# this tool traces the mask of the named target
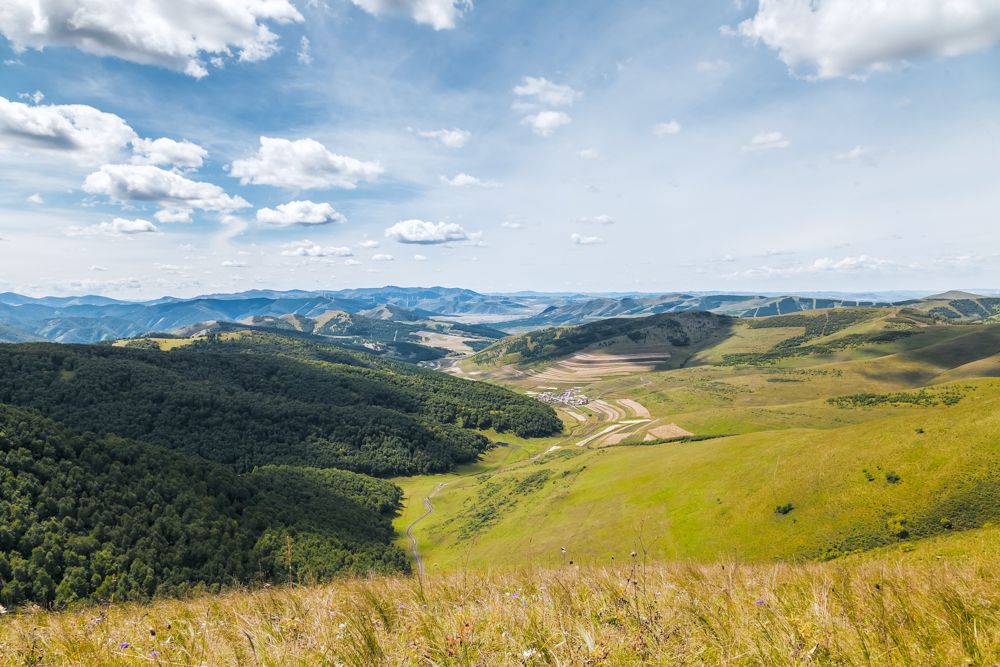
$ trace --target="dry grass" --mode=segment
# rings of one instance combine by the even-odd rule
[[[568,564],[561,569],[498,575],[462,573],[430,578],[380,578],[301,588],[272,588],[183,601],[161,601],[147,606],[121,605],[54,614],[37,610],[8,615],[0,623],[0,663],[15,665],[64,664],[89,665],[509,665],[996,665],[1000,652],[998,555],[987,554],[910,562],[891,555],[823,564],[755,566],[641,565],[641,558],[605,569],[581,569]]]

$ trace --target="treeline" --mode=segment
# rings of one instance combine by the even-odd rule
[[[147,599],[151,596],[215,590],[232,584],[325,578],[339,572],[400,571],[409,568],[405,554],[392,544],[391,519],[398,510],[402,492],[394,484],[349,472],[270,466],[240,477],[229,467],[113,436],[76,433],[26,410],[0,405],[0,603],[8,607],[27,601],[62,606],[85,600]]]
[[[230,342],[218,340],[167,352],[99,346],[72,346],[37,344],[0,347],[0,403],[29,407],[80,432],[117,435],[191,453],[245,471],[261,465],[280,464],[343,469],[380,476],[437,472],[474,460],[490,445],[486,438],[472,429],[490,427],[524,436],[546,435],[561,430],[561,424],[550,407],[496,386],[462,380],[437,373],[275,335],[255,334],[253,339]]]

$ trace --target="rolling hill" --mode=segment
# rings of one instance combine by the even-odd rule
[[[426,571],[504,567],[504,553],[516,552],[532,563],[554,566],[565,558],[592,565],[624,559],[641,542],[650,559],[710,562],[824,559],[983,525],[1000,519],[1000,355],[1000,324],[949,324],[910,306],[892,308],[837,308],[750,320],[699,314],[711,327],[687,349],[676,340],[628,335],[675,320],[666,331],[676,333],[685,314],[608,321],[508,338],[451,370],[456,373],[495,382],[541,397],[557,407],[568,433],[532,442],[507,438],[511,447],[489,451],[479,462],[445,474],[398,479],[406,494],[406,508],[396,528],[411,527],[416,545]],[[432,495],[433,513],[420,519],[421,499]]]

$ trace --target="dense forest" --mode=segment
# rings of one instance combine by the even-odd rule
[[[328,577],[337,572],[399,571],[409,567],[405,554],[391,543],[391,520],[400,505],[400,489],[388,482],[345,471],[266,466],[241,477],[228,467],[114,436],[102,438],[91,433],[79,434],[26,410],[0,406],[0,603],[9,606],[26,601],[64,605],[87,599],[121,600],[220,588],[233,583]]]
[[[324,579],[342,572],[399,571],[409,567],[405,554],[393,544],[392,519],[400,508],[401,491],[394,483],[369,477],[442,471],[474,459],[491,444],[477,429],[488,428],[531,436],[557,432],[562,425],[549,406],[498,387],[462,380],[414,366],[291,337],[259,332],[235,339],[212,337],[169,352],[107,345],[0,344],[0,604],[10,606],[28,601],[63,606],[81,601],[138,599],[220,588],[239,583]]]
[[[29,407],[78,431],[118,435],[194,454],[247,471],[258,465],[281,464],[339,468],[380,476],[447,471],[457,464],[473,461],[490,445],[487,439],[472,429],[491,428],[524,436],[546,435],[561,430],[561,424],[550,407],[496,386],[467,381],[401,364],[271,335],[259,334],[261,343],[216,341],[165,352],[104,346],[75,346],[39,344],[0,347],[0,403]]]

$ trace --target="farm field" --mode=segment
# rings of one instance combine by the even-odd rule
[[[398,535],[409,525],[427,573],[464,568],[504,569],[522,562],[551,567],[565,563],[606,564],[625,558],[641,544],[652,559],[712,562],[735,558],[753,562],[826,559],[946,532],[977,527],[1000,517],[1000,329],[994,325],[907,327],[908,336],[883,336],[900,325],[893,315],[862,316],[831,333],[786,325],[778,317],[769,325],[736,323],[728,337],[701,349],[684,368],[635,361],[665,351],[603,341],[601,350],[588,349],[538,364],[464,362],[456,373],[534,393],[576,389],[590,400],[583,406],[556,405],[566,426],[565,435],[494,449],[479,463],[447,476],[422,476],[396,480],[404,490],[406,509],[396,522]],[[754,356],[792,347],[788,340],[812,347],[763,364]],[[426,510],[422,500],[435,489],[431,513],[412,524]]]

